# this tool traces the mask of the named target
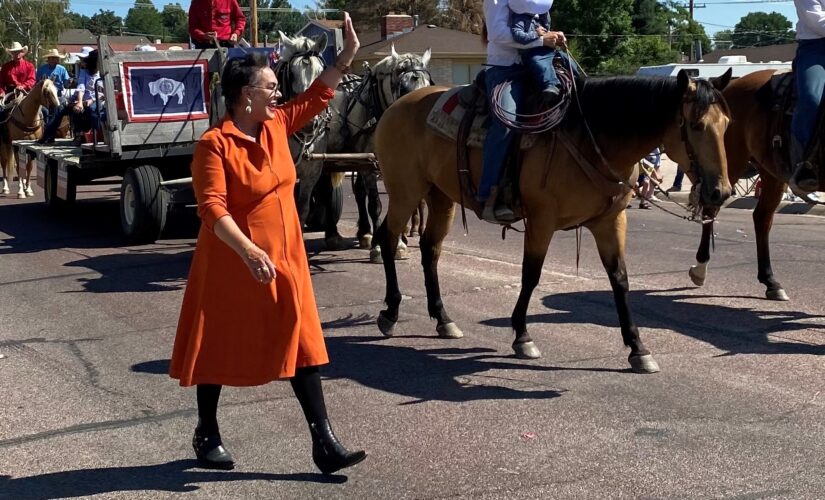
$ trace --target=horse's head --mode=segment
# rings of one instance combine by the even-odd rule
[[[39,94],[41,105],[50,108],[54,108],[59,105],[59,101],[57,88],[51,79],[42,79],[32,90],[32,94]]]
[[[385,109],[402,96],[421,88],[433,85],[430,73],[427,67],[431,57],[431,49],[427,49],[423,54],[406,53],[399,55],[392,44],[391,54],[380,61],[373,67],[372,72],[379,84],[381,103]]]
[[[722,76],[709,80],[690,79],[684,71],[680,71],[677,77],[677,84],[682,93],[682,100],[678,117],[678,128],[674,128],[665,138],[665,144],[668,156],[684,168],[693,183],[699,185],[699,202],[705,206],[719,206],[731,195],[731,186],[728,179],[727,162],[724,140],[724,135],[731,118],[729,109],[721,92],[731,79],[731,69]]]
[[[325,66],[321,53],[327,48],[327,38],[326,34],[315,37],[298,36],[291,38],[279,31],[283,48],[280,55],[280,61],[276,72],[284,95],[284,99],[287,100],[307,90],[314,80],[321,74]]]

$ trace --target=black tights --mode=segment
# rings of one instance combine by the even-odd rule
[[[319,371],[317,366],[297,368],[294,377],[290,379],[293,390],[300,404],[308,424],[323,422],[327,417],[326,409]],[[198,427],[201,433],[206,435],[218,433],[217,408],[222,385],[200,384],[197,387],[197,398],[199,422]]]

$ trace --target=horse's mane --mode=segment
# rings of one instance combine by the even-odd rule
[[[683,89],[679,87],[677,77],[661,77],[617,76],[619,77],[591,78],[586,80],[580,93],[580,101],[584,117],[594,134],[622,138],[654,135],[664,129],[676,116],[683,98]],[[694,80],[697,86],[693,107],[694,113],[693,120],[706,113],[712,104],[721,103],[727,113],[727,105],[721,94],[706,80]]]

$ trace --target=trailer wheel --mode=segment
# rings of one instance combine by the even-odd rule
[[[333,224],[337,224],[343,212],[343,202],[344,196],[343,183],[336,187],[332,186],[329,174],[323,174],[318,181],[313,191],[309,208],[310,212],[307,221],[307,228],[311,231],[324,231],[327,226]],[[327,210],[327,206],[320,201],[327,197],[330,199],[330,210]]]
[[[168,211],[169,195],[167,191],[161,187],[162,176],[159,169],[151,164],[128,169],[123,177],[120,202],[121,225],[124,234],[131,243],[152,243],[159,238],[164,228]]]
[[[50,209],[56,209],[63,208],[74,203],[76,199],[76,187],[70,178],[67,187],[66,200],[57,197],[58,175],[57,166],[54,162],[49,162],[46,167],[45,171],[44,188],[44,198],[46,206]]]

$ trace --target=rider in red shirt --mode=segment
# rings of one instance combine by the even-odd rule
[[[27,92],[31,90],[35,84],[35,69],[33,64],[24,58],[27,52],[27,47],[21,46],[18,42],[14,42],[7,50],[11,55],[13,59],[3,64],[0,70],[0,97],[8,92],[10,93],[17,89],[23,90]]]
[[[215,48],[214,39],[223,47],[231,47],[235,46],[246,25],[246,20],[237,0],[192,0],[189,11],[189,34],[196,49]]]

